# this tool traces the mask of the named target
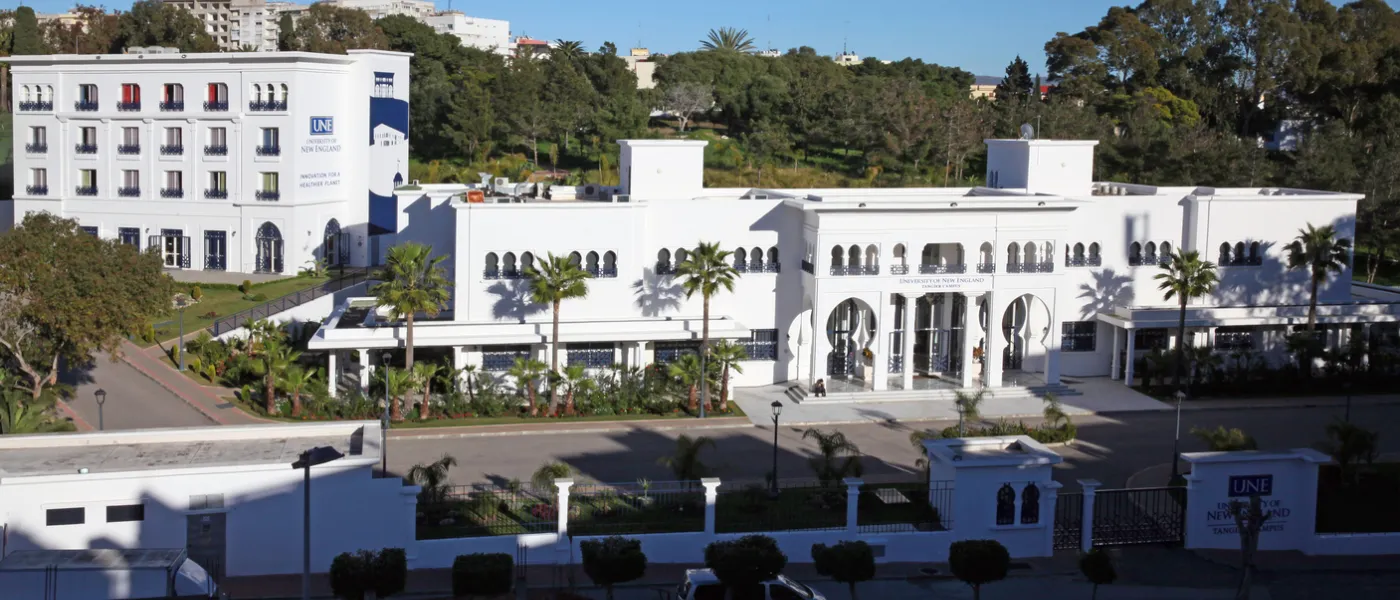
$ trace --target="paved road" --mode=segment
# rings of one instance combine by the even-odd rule
[[[68,405],[95,429],[102,423],[109,430],[168,427],[210,426],[216,424],[172,393],[124,362],[113,362],[107,354],[99,354],[90,368],[69,370],[61,375],[60,381],[75,386],[75,396]],[[108,394],[100,412],[94,394],[100,388]]]
[[[389,452],[390,470],[401,474],[414,464],[429,462],[447,453],[457,458],[459,465],[450,473],[451,482],[460,484],[490,481],[525,480],[544,461],[561,460],[573,466],[582,477],[608,482],[630,482],[642,477],[657,481],[672,479],[668,470],[656,464],[658,457],[669,455],[681,431],[630,431],[632,432],[434,439],[391,438]],[[1149,466],[1170,462],[1175,414],[1164,412],[1076,418],[1081,437],[1073,447],[1060,449],[1066,460],[1056,471],[1056,478],[1074,492],[1076,479],[1095,478],[1108,487],[1122,487],[1130,475]],[[1237,426],[1256,437],[1262,449],[1281,449],[1311,446],[1325,437],[1325,424],[1342,415],[1341,407],[1261,408],[1183,412],[1181,451],[1205,450],[1203,444],[1187,433],[1191,427]],[[844,425],[824,428],[841,430],[863,450],[867,475],[914,474],[918,453],[907,440],[915,427],[944,427],[951,422]],[[706,451],[704,460],[721,478],[759,480],[772,468],[772,428],[738,428],[699,432],[715,440],[717,448]],[[812,472],[805,461],[815,453],[815,444],[802,438],[802,428],[779,427],[779,473],[782,478],[808,478]],[[1400,405],[1354,406],[1352,420],[1380,432],[1400,431]],[[1382,452],[1400,452],[1400,436],[1381,435]]]

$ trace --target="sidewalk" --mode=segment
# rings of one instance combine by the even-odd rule
[[[610,433],[640,431],[708,430],[750,428],[754,425],[745,417],[713,417],[704,419],[665,419],[622,421],[551,422],[543,419],[539,422],[529,423],[448,427],[390,428],[389,438],[424,439],[440,439],[540,435],[555,435],[589,433]]]
[[[128,341],[122,342],[121,359],[142,374],[168,390],[215,422],[221,425],[235,425],[269,423],[274,422],[247,414],[232,403],[222,398],[209,388],[198,383],[167,365],[158,356],[164,356],[159,344],[153,347],[156,356]]]

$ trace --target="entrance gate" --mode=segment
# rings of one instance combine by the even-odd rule
[[[1094,546],[1117,546],[1155,544],[1178,544],[1184,541],[1185,525],[1186,489],[1182,487],[1161,487],[1099,490],[1095,493],[1093,520],[1088,526],[1092,528],[1092,542]],[[1055,549],[1079,549],[1083,526],[1083,494],[1060,494],[1057,499],[1054,542]]]

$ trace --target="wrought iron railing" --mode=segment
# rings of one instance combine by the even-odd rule
[[[263,201],[276,201],[280,200],[280,191],[274,191],[260,190],[255,193],[256,200]]]
[[[814,264],[810,261],[805,259],[801,261],[801,269],[806,272],[810,274],[815,274],[815,268]]]
[[[781,263],[775,262],[768,262],[762,266],[761,271],[767,273],[779,273],[781,270]]]
[[[922,274],[961,274],[966,272],[966,264],[950,264],[946,265],[940,264],[921,264],[918,271]]]
[[[179,188],[164,188],[160,190],[160,196],[163,198],[167,198],[176,199],[184,197],[183,189]]]
[[[183,155],[184,149],[182,145],[160,145],[159,151],[162,156],[176,156]]]
[[[655,273],[659,275],[671,275],[675,273],[675,267],[669,262],[658,261],[655,268]]]
[[[47,195],[49,190],[47,185],[27,185],[25,189],[27,194],[31,195],[40,196]]]
[[[1089,257],[1079,257],[1066,259],[1066,267],[1094,267],[1101,266],[1101,258],[1097,256],[1091,256]]]
[[[831,275],[838,276],[870,276],[879,275],[880,271],[879,265],[857,265],[855,266],[834,266],[830,268]]]
[[[117,191],[117,195],[121,197],[136,197],[140,196],[140,190],[139,186],[124,186],[122,187],[118,187]]]
[[[75,154],[95,154],[97,151],[97,144],[89,144],[79,143],[75,145]]]
[[[228,191],[225,189],[206,189],[203,196],[207,199],[228,199]]]
[[[122,144],[117,146],[117,153],[120,155],[139,155],[141,146],[138,144]]]
[[[229,103],[226,101],[203,101],[203,107],[205,111],[214,112],[219,112],[228,111],[229,107]]]
[[[139,111],[141,108],[141,103],[138,101],[126,101],[122,102],[118,102],[117,105],[118,110],[124,112],[130,112]]]
[[[249,103],[249,111],[254,112],[287,111],[287,103],[284,101],[253,101]]]
[[[257,156],[280,156],[280,146],[274,145],[260,145],[255,148],[255,152]]]
[[[634,483],[599,483],[575,484],[570,490],[569,532],[574,535],[608,535],[687,532],[702,532],[705,526],[705,488],[696,481],[648,482]]]
[[[909,270],[908,265],[892,265],[889,269],[890,274],[895,275],[903,275],[908,274]]]
[[[75,194],[79,196],[97,196],[97,186],[86,186],[78,185],[75,190]]]
[[[606,368],[611,366],[615,361],[614,349],[588,348],[586,349],[566,349],[566,360],[568,365],[581,364],[587,368]]]
[[[292,292],[253,307],[216,320],[211,327],[211,334],[215,337],[243,326],[249,321],[266,318],[318,298],[334,293],[363,282],[369,278],[369,272],[363,269],[351,271],[347,269],[344,275],[323,283]]]
[[[19,102],[19,111],[23,112],[38,111],[49,111],[53,110],[53,101],[32,101],[28,102]]]
[[[228,145],[209,145],[204,147],[204,154],[207,156],[226,156],[228,153]]]
[[[79,100],[74,102],[75,111],[85,111],[83,112],[97,111],[99,107],[99,103],[96,101],[89,101]]]
[[[826,483],[809,480],[799,481],[778,481],[778,496],[772,497],[768,486],[756,484],[728,489],[720,488],[716,502],[716,531],[720,533],[743,533],[777,531],[811,531],[840,530],[846,527],[847,487],[838,482]]]
[[[1006,266],[1006,273],[1052,273],[1054,270],[1054,262],[1038,262],[1036,263],[1008,263]]]
[[[184,111],[184,101],[162,101],[159,105],[159,109],[166,112],[175,111]]]
[[[47,153],[48,147],[46,143],[26,143],[25,148],[26,152],[31,153],[42,154]]]
[[[977,273],[986,274],[995,273],[995,263],[988,262],[984,263],[977,263]]]
[[[953,481],[928,481],[918,479],[911,481],[903,481],[887,483],[867,483],[861,486],[857,515],[857,528],[862,533],[887,533],[921,531],[946,531],[952,529],[953,521],[952,516]]]
[[[558,492],[553,487],[537,488],[517,483],[507,485],[481,484],[469,486],[447,486],[421,494],[418,505],[417,539],[437,539],[513,535],[532,533],[546,533],[555,531],[558,524],[557,504]]]

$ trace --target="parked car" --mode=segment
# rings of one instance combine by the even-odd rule
[[[774,579],[767,581],[752,589],[734,589],[734,600],[826,600],[821,594],[801,583],[781,575]],[[686,579],[677,588],[677,600],[725,600],[725,588],[710,569],[691,569],[686,571]]]

